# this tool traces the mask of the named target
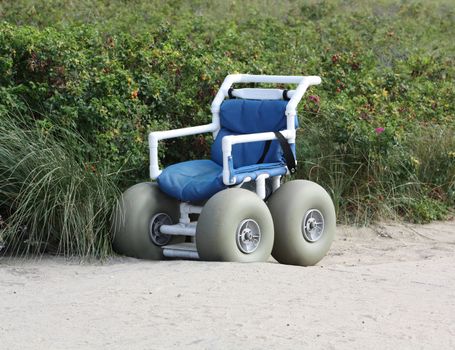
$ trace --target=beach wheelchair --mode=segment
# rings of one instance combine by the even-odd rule
[[[129,188],[119,200],[114,214],[113,231],[113,246],[115,251],[128,256],[146,259],[179,258],[237,262],[256,262],[267,261],[271,255],[280,263],[306,266],[315,264],[325,256],[334,238],[336,223],[335,209],[329,194],[318,184],[305,180],[281,181],[287,175],[292,175],[296,170],[295,151],[296,130],[298,126],[297,106],[309,86],[320,84],[321,80],[318,76],[279,76],[234,74],[226,77],[211,105],[212,122],[207,125],[164,131],[157,131],[149,133],[150,167],[150,178],[157,181],[140,183]],[[160,140],[212,132],[214,140],[211,149],[211,159],[187,161],[171,165],[163,170],[159,169],[158,148]],[[293,91],[274,88],[233,88],[239,83],[286,84],[298,85]]]

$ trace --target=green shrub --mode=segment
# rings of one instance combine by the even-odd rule
[[[302,126],[298,140],[299,176],[316,180],[329,189],[336,203],[340,220],[365,222],[380,215],[404,215],[406,209],[425,220],[425,211],[432,205],[421,205],[422,211],[412,210],[416,203],[437,203],[446,209],[454,206],[454,144],[455,112],[454,97],[455,47],[454,11],[449,1],[346,1],[284,1],[279,4],[264,0],[251,0],[241,3],[221,1],[133,1],[126,6],[124,1],[19,0],[0,4],[0,19],[6,20],[0,26],[0,116],[21,114],[27,116],[27,125],[34,125],[44,134],[66,145],[68,141],[62,130],[76,129],[84,141],[71,143],[70,148],[86,162],[95,162],[108,172],[122,171],[117,182],[122,188],[148,177],[147,135],[148,131],[202,124],[210,120],[210,103],[224,77],[235,72],[262,74],[316,74],[322,76],[323,84],[309,91],[299,111]],[[162,164],[208,155],[210,139],[197,137],[162,142]]]

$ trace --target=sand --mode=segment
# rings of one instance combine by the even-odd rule
[[[175,261],[149,262],[126,258],[116,258],[106,263],[82,263],[54,257],[43,257],[40,261],[0,260],[0,349],[450,349],[455,348],[455,220],[422,225],[390,223],[364,228],[341,227],[329,255],[316,266],[307,268],[281,265],[274,262],[251,264]]]

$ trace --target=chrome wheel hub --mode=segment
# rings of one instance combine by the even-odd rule
[[[158,246],[162,246],[166,245],[171,241],[172,237],[171,235],[164,234],[160,232],[160,227],[163,225],[172,225],[172,220],[167,214],[163,213],[157,213],[151,220],[149,226],[149,234],[151,239],[154,244]]]
[[[309,242],[315,242],[319,240],[323,236],[324,230],[324,218],[322,214],[319,210],[315,209],[311,209],[306,212],[304,219],[302,223],[302,232],[305,239]]]
[[[237,229],[236,236],[236,242],[238,247],[243,253],[248,254],[252,253],[258,248],[261,238],[261,231],[259,226],[255,220],[251,219],[247,219],[242,221],[239,225]]]

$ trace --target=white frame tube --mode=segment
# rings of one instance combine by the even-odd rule
[[[160,233],[164,234],[173,235],[195,236],[196,234],[196,225],[191,225],[176,224],[172,225],[164,225],[160,226]]]
[[[171,258],[184,259],[188,259],[199,260],[200,258],[197,251],[179,249],[167,248],[169,247],[165,246],[163,248],[163,255],[166,257]]]
[[[263,201],[266,197],[266,185],[265,180],[270,177],[269,176],[268,174],[260,174],[256,179],[256,193]]]
[[[280,89],[255,88],[242,88],[240,89],[233,89],[231,92],[232,96],[242,99],[257,99],[278,100],[283,99],[284,90]],[[289,99],[295,94],[295,90],[288,90],[286,94]]]

